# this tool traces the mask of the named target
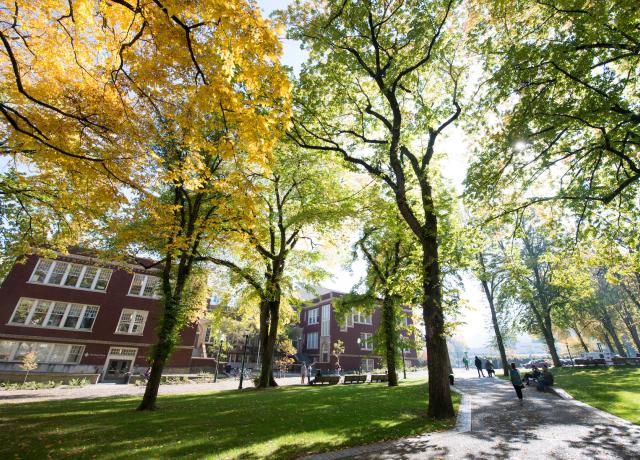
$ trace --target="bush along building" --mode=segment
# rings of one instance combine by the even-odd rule
[[[38,368],[30,373],[38,379],[57,380],[56,376],[75,374],[86,376],[92,381],[121,382],[128,373],[143,373],[148,366],[149,349],[156,341],[155,331],[161,312],[161,302],[157,294],[158,271],[152,268],[152,260],[137,259],[128,264],[107,264],[81,250],[51,259],[35,256],[28,256],[25,263],[16,263],[0,287],[0,380],[9,380],[19,372],[22,359],[29,352],[36,352]],[[199,356],[196,352],[199,327],[194,323],[182,332],[182,341],[171,356],[165,373],[188,373],[194,368],[205,370],[212,368],[215,362],[211,356]]]
[[[295,345],[298,350],[298,359],[307,363],[314,363],[314,369],[318,369],[331,371],[335,370],[338,359],[335,352],[335,345],[340,340],[344,345],[344,352],[339,355],[339,362],[341,369],[348,371],[358,371],[367,372],[384,367],[382,363],[382,357],[374,352],[374,336],[381,323],[381,310],[377,307],[369,314],[354,309],[339,324],[333,302],[344,294],[336,291],[326,291],[303,306],[300,313],[300,324]],[[404,350],[404,357],[407,368],[418,364],[417,351],[413,348]],[[410,308],[406,307],[402,319],[403,324],[409,327],[412,323]]]

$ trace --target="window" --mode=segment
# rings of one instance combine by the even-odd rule
[[[307,336],[307,349],[317,349],[318,347],[318,333],[316,332],[312,332],[314,333],[309,333]]]
[[[148,312],[146,311],[137,310],[123,309],[116,332],[117,333],[142,335]]]
[[[363,371],[369,372],[374,370],[374,359],[369,358],[365,358],[361,360],[361,367]]]
[[[83,288],[90,289],[93,284],[94,281],[99,270],[95,267],[86,267],[84,274],[80,283],[80,287]]]
[[[15,310],[10,323],[19,324],[25,324],[27,319],[34,304],[36,300],[30,299],[20,299],[19,303]]]
[[[138,274],[134,274],[132,282],[129,292],[129,295],[135,296],[150,297],[157,297],[157,290],[159,283],[159,278],[154,276]]]
[[[110,278],[112,274],[112,270],[102,268],[99,272],[97,279],[95,283],[94,290],[105,291],[108,285]]]
[[[324,336],[328,336],[330,335],[329,330],[330,332],[330,304],[329,304],[322,306],[321,330],[321,335]]]
[[[98,310],[98,306],[87,306],[84,312],[80,325],[79,329],[91,329],[97,315]]]
[[[343,332],[347,332],[348,328],[348,322],[346,318],[341,322],[340,327],[340,331]]]
[[[362,312],[360,312],[354,309],[352,313],[353,319],[353,323],[367,324],[370,325],[372,324],[372,315],[370,314],[366,314]]]
[[[205,330],[204,343],[211,343],[213,342],[212,337],[212,326],[210,325],[208,325]]]
[[[310,325],[319,323],[318,322],[318,318],[319,310],[320,309],[316,308],[308,311],[308,324]]]
[[[84,347],[79,345],[71,345],[70,348],[66,361],[68,363],[79,363],[81,358]]]
[[[52,302],[47,300],[35,299],[21,298],[16,308],[10,321],[10,324],[18,324],[33,327],[62,328],[68,329],[91,330],[100,307],[94,306],[61,302]]]
[[[360,348],[363,350],[372,350],[373,348],[372,333],[361,333],[360,336]]]
[[[61,285],[61,284],[69,264],[67,263],[57,261],[54,263],[54,267],[52,271],[47,280],[47,284]]]
[[[404,316],[403,319],[403,323],[405,327],[409,327],[411,324],[411,320],[410,316]]]
[[[63,363],[74,364],[79,363],[84,351],[84,345],[59,344],[35,342],[26,342],[0,341],[0,361],[20,361],[26,353],[32,351],[36,353],[36,359],[38,363],[49,363],[58,364]]]
[[[78,264],[72,264],[69,269],[69,271],[65,280],[64,285],[70,287],[74,287],[77,285],[83,270],[83,266]]]
[[[50,314],[47,324],[48,327],[60,327],[63,318],[67,308],[67,304],[60,302],[56,302]]]
[[[115,347],[110,349],[109,354],[111,356],[135,356],[137,352],[137,348],[129,348]]]
[[[39,259],[37,266],[31,278],[31,282],[40,283],[44,283],[46,279],[53,264],[53,262],[49,260],[43,259]]]
[[[76,328],[79,319],[82,311],[82,305],[76,304],[72,304],[68,310],[65,322],[64,323],[64,327],[71,328]]]
[[[328,345],[329,344],[325,343],[322,345],[321,356],[321,361],[324,362],[329,362],[329,354]]]
[[[113,270],[74,263],[70,263],[59,261],[53,261],[44,259],[40,259],[31,277],[30,281],[34,283],[54,285],[72,288],[77,288],[94,290],[99,291],[106,291]]]
[[[49,310],[51,302],[42,300],[37,302],[35,306],[32,310],[31,316],[28,325],[31,326],[42,326]]]

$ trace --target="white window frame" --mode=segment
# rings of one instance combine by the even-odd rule
[[[58,260],[39,258],[32,272],[28,282],[34,284],[54,286],[69,289],[74,289],[95,292],[105,293],[107,292],[111,277],[113,274],[113,270],[109,268],[82,264],[75,261],[70,261],[70,262]],[[72,265],[81,265],[82,267],[81,271],[75,284],[70,286],[65,285],[68,276]],[[40,282],[34,280],[35,274],[39,266],[42,261],[52,262],[45,276],[44,281]],[[60,283],[50,283],[49,281],[53,272],[55,267],[58,263],[67,265],[62,277]],[[81,287],[80,285],[89,266],[97,270],[90,287]],[[103,272],[109,271],[110,273],[104,290],[94,288]]]
[[[15,307],[7,325],[25,327],[39,328],[43,329],[70,330],[86,332],[91,332],[97,320],[100,309],[100,307],[96,305],[79,304],[74,302],[63,302],[45,299],[37,299],[25,297],[21,297]],[[27,315],[24,323],[20,323],[12,322],[21,303],[28,300],[34,301]],[[34,325],[30,323],[37,308],[40,302],[49,302],[50,304],[41,325]],[[65,305],[65,309],[59,326],[49,326],[47,325],[53,312],[55,305],[61,303]],[[79,318],[76,323],[75,327],[63,327],[66,321],[73,304],[81,306]],[[96,315],[90,329],[80,328],[86,311],[91,307],[97,308]]]
[[[361,350],[365,350],[369,351],[373,350],[373,339],[372,341],[373,334],[371,333],[365,332],[361,332],[360,335],[360,346]]]
[[[315,308],[308,310],[308,315],[307,324],[310,325],[318,324],[319,322],[319,308]]]
[[[152,296],[143,295],[146,288],[148,280],[151,278],[154,278],[158,280],[157,282],[160,283],[160,278],[156,276],[152,275],[148,275],[139,273],[134,273],[132,278],[128,292],[127,296],[142,298],[149,298],[156,299],[161,297],[155,292]],[[140,289],[140,294],[132,294],[131,291],[136,276],[140,276],[144,278]]]
[[[359,324],[372,325],[372,314],[368,314],[365,317],[365,313],[355,309],[353,309],[352,312],[352,320],[354,324]]]
[[[21,340],[4,340],[2,341],[12,343],[8,360],[0,360],[0,362],[19,362],[20,360],[15,357],[21,344],[26,342],[32,350],[42,344],[47,345],[49,349],[44,359],[37,359],[37,363],[46,364],[79,364],[84,354],[85,346],[80,344],[70,344],[51,342],[33,342]],[[50,359],[56,346],[61,346],[66,347],[64,352],[62,361],[51,361]],[[81,349],[78,355],[80,359],[76,362],[68,362],[70,351],[73,346],[79,346]]]
[[[322,306],[321,327],[321,336],[325,337],[330,335],[330,319],[331,305],[327,304]]]
[[[142,336],[144,333],[144,329],[145,329],[149,311],[145,310],[139,310],[127,308],[123,308],[117,324],[114,334]],[[120,326],[123,316],[126,312],[131,314],[131,320],[127,332],[119,331]],[[142,315],[144,318],[140,332],[132,332],[135,324],[135,316],[138,314]]]
[[[319,336],[318,332],[311,332],[307,334],[307,339],[306,343],[307,343],[306,349],[310,350],[314,350],[318,349],[319,345]],[[314,340],[310,339],[314,338]]]
[[[373,371],[375,368],[375,360],[372,358],[362,358],[361,361],[361,369],[365,371],[366,372]]]

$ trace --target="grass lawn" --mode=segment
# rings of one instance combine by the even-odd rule
[[[251,390],[182,395],[160,396],[158,412],[135,412],[139,397],[54,401],[0,406],[0,459],[88,458],[121,459],[138,458],[290,458],[306,453],[330,450],[421,433],[451,428],[456,421],[438,422],[428,419],[426,415],[428,393],[425,381],[413,380],[391,389],[382,384],[344,385],[317,387],[286,387],[262,391]],[[454,392],[456,408],[459,398]]]
[[[618,416],[636,424],[640,424],[640,367],[625,368],[621,367],[610,367],[608,368],[593,368],[585,369],[573,368],[551,369],[556,379],[556,385],[565,390],[575,398],[600,409]]]

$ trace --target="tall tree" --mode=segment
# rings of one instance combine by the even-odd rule
[[[455,0],[331,1],[322,3],[297,1],[288,9],[289,36],[302,42],[310,50],[310,56],[301,73],[294,98],[295,112],[294,122],[289,134],[300,146],[314,151],[334,154],[383,183],[393,195],[401,215],[421,247],[422,306],[427,335],[429,378],[429,415],[440,419],[454,416],[448,380],[448,361],[438,245],[438,218],[430,169],[439,137],[460,115],[459,95],[461,70],[454,62],[459,26],[453,13],[456,4]]]
[[[251,185],[245,174],[246,170],[263,171],[268,169],[271,151],[288,117],[288,83],[277,59],[281,46],[269,23],[263,20],[254,4],[240,0],[229,2],[210,0],[158,8],[159,1],[142,8],[134,5],[132,13],[140,23],[138,31],[147,33],[147,23],[179,28],[183,33],[178,39],[162,29],[154,39],[167,39],[160,46],[169,46],[168,54],[155,56],[165,64],[149,63],[150,68],[124,67],[117,72],[128,73],[133,70],[147,86],[134,88],[153,107],[146,137],[147,159],[140,172],[146,176],[133,190],[130,205],[114,216],[108,216],[112,248],[146,252],[155,257],[162,272],[160,285],[163,307],[157,333],[157,342],[151,351],[152,371],[139,410],[155,410],[159,382],[166,362],[179,340],[179,333],[205,299],[206,281],[194,276],[207,265],[200,258],[201,249],[220,245],[221,226],[230,224],[251,226],[251,216],[244,210],[253,207]],[[234,47],[229,47],[229,36],[234,36]],[[151,42],[141,41],[141,46],[150,46]]]
[[[263,388],[277,385],[273,376],[273,356],[284,306],[290,307],[297,296],[296,285],[317,281],[326,274],[315,265],[319,254],[314,247],[314,237],[335,228],[348,212],[350,200],[347,196],[337,174],[339,165],[330,165],[322,159],[310,157],[289,143],[283,143],[276,150],[271,170],[266,173],[253,173],[248,177],[255,192],[255,205],[244,208],[251,218],[228,223],[226,234],[230,242],[235,241],[235,251],[221,251],[215,245],[208,251],[202,249],[200,259],[226,267],[242,281],[253,294],[259,304],[260,318],[261,367],[258,387]]]
[[[506,355],[506,351],[500,326],[496,304],[498,300],[500,286],[504,281],[506,273],[499,254],[485,251],[480,251],[477,256],[478,265],[476,272],[482,286],[490,310],[493,328],[497,345],[502,363],[503,371],[505,376],[509,376],[509,366]]]
[[[517,190],[510,198],[511,208],[549,199],[564,199],[580,208],[610,203],[617,198],[625,201],[637,194],[640,171],[638,156],[640,145],[639,76],[637,68],[640,51],[639,13],[636,0],[579,2],[568,0],[549,2],[534,0],[501,0],[476,3],[477,32],[474,36],[483,51],[488,81],[482,110],[486,130],[478,131],[488,142],[479,152],[469,171],[469,189],[484,196]],[[556,179],[550,188],[543,183],[550,175]],[[491,110],[496,116],[485,118],[485,110]]]

